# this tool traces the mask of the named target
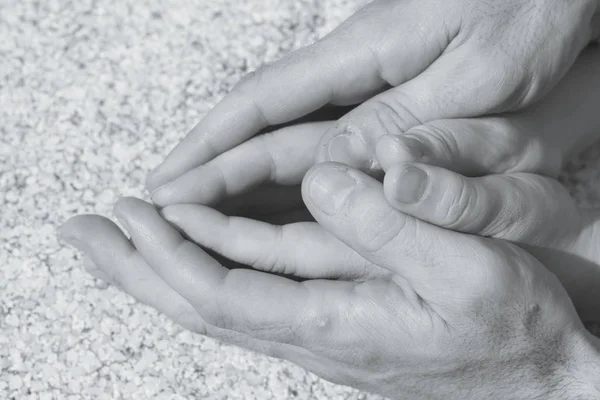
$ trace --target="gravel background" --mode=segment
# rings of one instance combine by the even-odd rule
[[[142,186],[146,174],[204,114],[223,96],[244,73],[324,35],[360,5],[365,0],[170,0],[166,1],[106,0],[56,1],[0,0],[0,399],[376,399],[326,382],[288,363],[263,357],[185,332],[154,311],[84,273],[79,254],[57,242],[56,227],[74,214],[92,212],[112,216],[112,205],[121,194],[147,198]],[[599,204],[600,149],[596,146],[570,165],[563,178],[581,203],[589,205]]]

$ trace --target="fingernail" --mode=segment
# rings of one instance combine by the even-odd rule
[[[151,193],[156,188],[154,182],[154,176],[156,172],[156,168],[150,171],[149,171],[146,177],[144,185],[146,190]]]
[[[172,200],[172,194],[174,191],[169,183],[160,186],[151,193],[151,199],[153,203],[157,204],[161,204],[163,205],[169,203],[169,200]]]
[[[396,179],[396,189],[395,198],[400,202],[407,204],[413,204],[418,202],[422,197],[427,187],[428,179],[427,173],[420,169],[411,165],[407,165],[399,174]]]
[[[158,188],[162,186],[166,183],[163,178],[162,167],[162,163],[148,173],[145,184],[146,188],[149,192],[154,192]]]
[[[69,245],[79,250],[83,250],[84,246],[84,245],[78,238],[74,236],[69,234],[65,234],[61,232],[60,234],[60,238]]]
[[[324,213],[330,215],[334,214],[344,203],[352,191],[356,187],[357,181],[348,174],[348,171],[339,167],[333,167],[331,168],[325,168],[318,173],[312,180],[310,186],[309,195],[314,204]]]
[[[367,144],[359,134],[355,133],[351,133],[347,134],[341,134],[331,139],[328,145],[328,149],[329,161],[339,162],[357,168],[362,169],[362,167],[370,164],[372,154],[368,151]]]
[[[402,141],[409,151],[415,160],[423,159],[426,153],[426,145],[421,141],[413,137],[409,136],[405,136],[401,137],[397,137],[397,140]]]
[[[123,228],[129,232],[131,232],[129,225],[126,219],[116,213],[115,212],[115,216],[118,221],[123,227]]]

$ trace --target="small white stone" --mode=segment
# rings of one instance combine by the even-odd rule
[[[23,382],[21,377],[17,375],[9,375],[8,379],[9,385],[10,390],[16,390],[20,389],[23,385]]]
[[[15,315],[14,314],[10,314],[6,316],[5,321],[8,325],[15,327],[18,327],[20,323],[20,322],[19,318]]]

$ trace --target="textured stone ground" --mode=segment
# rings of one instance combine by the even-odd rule
[[[286,362],[276,361],[182,331],[153,310],[88,276],[82,269],[79,255],[58,243],[54,229],[73,214],[94,212],[110,216],[113,203],[122,195],[146,196],[142,186],[146,172],[158,163],[167,152],[245,72],[320,37],[353,11],[363,0],[170,0],[166,1],[110,0],[0,0],[0,399],[348,399],[375,398],[325,382]],[[599,152],[598,145],[570,166],[564,178],[582,204],[599,204]]]

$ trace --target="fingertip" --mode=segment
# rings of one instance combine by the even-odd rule
[[[414,162],[424,160],[426,155],[428,154],[427,145],[420,140],[412,136],[402,135],[394,135],[388,134],[379,138],[376,145],[376,156],[383,170],[386,171],[395,164],[403,162]]]
[[[154,169],[149,171],[147,175],[146,174],[146,179],[144,183],[144,187],[148,193],[152,193],[158,186],[156,182],[155,174],[156,168]]]
[[[383,170],[387,172],[391,167],[400,162],[411,161],[413,157],[405,144],[400,140],[398,135],[384,135],[377,140],[376,147],[376,156]]]
[[[57,230],[59,238],[71,245],[75,245],[75,241],[83,240],[86,231],[90,225],[94,224],[95,218],[103,219],[103,217],[90,214],[82,214],[70,218],[61,225]]]
[[[172,205],[167,205],[159,210],[158,212],[161,217],[169,222],[176,224],[182,220],[182,214],[186,211],[182,209],[183,204],[170,204]]]
[[[156,173],[158,167],[148,172],[148,173],[145,180],[145,184],[144,185],[147,192],[151,193],[160,185],[156,176],[158,174]]]
[[[303,178],[301,185],[301,189],[303,196],[310,187],[314,182],[317,176],[333,171],[347,171],[350,167],[346,165],[338,162],[329,161],[325,161],[314,165],[307,171]]]
[[[151,199],[154,204],[163,207],[167,206],[170,202],[171,204],[174,191],[171,185],[168,183],[155,189],[151,193]]]
[[[72,236],[73,236],[74,230],[74,226],[76,223],[75,219],[76,220],[79,216],[75,216],[70,218],[57,228],[57,235],[61,240],[65,240],[65,238]]]
[[[158,212],[153,205],[145,201],[135,197],[126,196],[118,199],[113,208],[113,214],[122,226],[128,233],[132,234],[132,229],[133,225],[138,225],[141,221],[146,221]]]
[[[397,208],[402,209],[407,206],[417,204],[421,201],[428,191],[430,179],[428,169],[416,163],[402,163],[391,166],[384,179],[384,194],[387,200]]]
[[[113,214],[118,218],[123,218],[128,214],[132,207],[134,207],[137,199],[129,196],[121,196],[115,203],[113,207]]]

